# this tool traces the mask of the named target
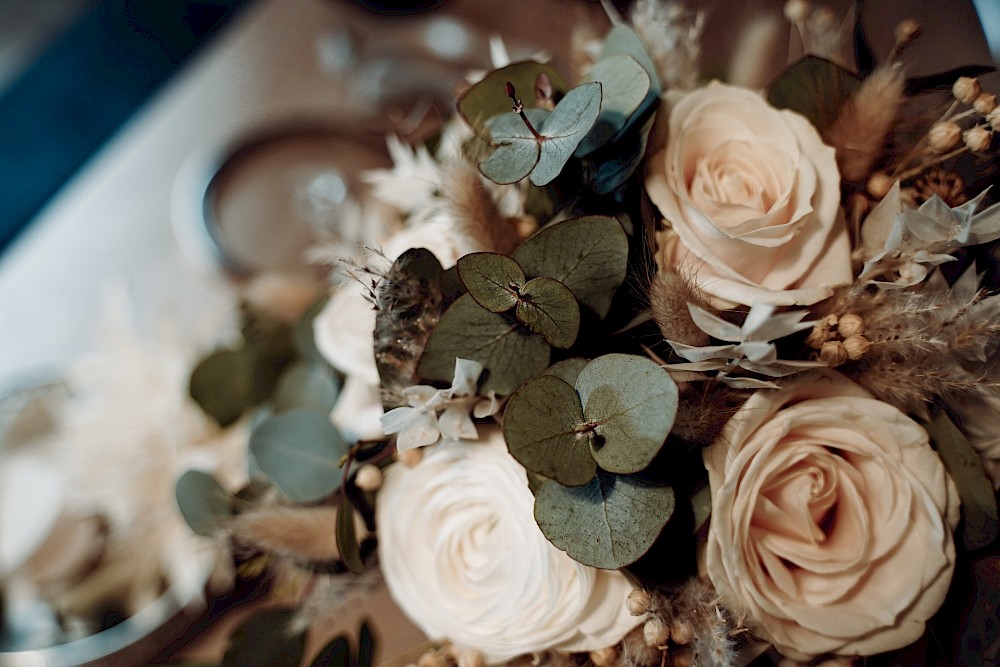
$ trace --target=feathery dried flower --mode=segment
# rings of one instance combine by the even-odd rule
[[[992,143],[992,132],[981,126],[975,126],[965,131],[962,135],[963,140],[966,146],[973,152],[977,153],[987,151]]]
[[[831,340],[822,345],[819,352],[819,359],[828,366],[833,367],[838,366],[846,362],[849,358],[848,352],[842,341],[835,341]]]
[[[997,107],[997,99],[996,95],[989,93],[982,93],[976,97],[972,104],[974,110],[981,115],[986,116]]]
[[[663,269],[654,276],[650,284],[648,292],[652,316],[659,328],[665,340],[672,340],[689,345],[699,346],[708,344],[708,335],[695,324],[688,309],[688,304],[691,303],[704,308],[708,305],[690,280],[678,272],[668,269]]]
[[[971,104],[979,95],[981,91],[981,86],[976,78],[962,76],[957,79],[952,88],[952,93],[955,98],[961,102],[967,104]]]
[[[688,645],[694,638],[694,631],[690,622],[682,618],[675,618],[672,623],[670,635],[673,642],[680,645]]]
[[[962,131],[960,126],[956,123],[952,121],[941,121],[933,125],[928,134],[928,140],[930,145],[933,150],[939,153],[944,153],[955,147],[958,143],[962,136]]]
[[[954,172],[950,172],[940,168],[935,168],[915,180],[909,192],[916,205],[921,205],[935,195],[939,197],[947,204],[952,207],[959,206],[969,200],[965,194],[964,181],[960,175]]]
[[[650,55],[663,88],[678,90],[692,89],[696,86],[699,73],[700,39],[704,23],[704,12],[688,9],[683,3],[672,0],[638,0],[629,19]]]

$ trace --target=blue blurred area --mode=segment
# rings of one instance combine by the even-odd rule
[[[0,95],[0,253],[58,190],[183,62],[225,24],[238,10],[253,0],[98,0]]]

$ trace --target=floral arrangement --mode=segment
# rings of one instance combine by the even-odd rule
[[[920,32],[911,20],[897,26],[895,49],[879,63],[861,44],[855,67],[812,54],[797,60],[763,91],[698,77],[701,16],[674,3],[639,0],[629,22],[616,16],[606,36],[579,42],[573,69],[532,61],[502,64],[460,93],[456,117],[426,146],[389,142],[395,167],[368,174],[372,198],[351,211],[378,245],[340,263],[351,277],[310,307],[302,291],[271,276],[245,299],[243,340],[202,360],[191,377],[191,395],[223,426],[249,419],[253,482],[230,490],[206,472],[188,471],[177,484],[179,507],[197,533],[224,539],[243,564],[266,562],[310,581],[301,612],[306,622],[379,572],[396,603],[435,643],[413,659],[423,667],[453,664],[740,665],[753,661],[844,662],[866,655],[875,664],[945,663],[967,650],[997,656],[997,486],[1000,481],[1000,301],[995,263],[1000,213],[989,185],[996,178],[997,97],[980,89],[977,67],[911,80],[897,57]],[[814,51],[848,37],[805,2],[785,7],[794,32]],[[371,658],[367,629],[360,656],[340,637],[322,655],[366,664]],[[315,255],[344,257],[352,239],[329,239]]]

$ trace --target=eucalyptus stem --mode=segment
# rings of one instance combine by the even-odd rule
[[[505,88],[506,93],[513,103],[513,112],[518,114],[524,123],[536,140],[541,141],[542,137],[534,127],[525,114],[523,104],[516,96],[515,88],[511,82],[507,80]]]

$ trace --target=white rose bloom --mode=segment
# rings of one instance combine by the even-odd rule
[[[641,620],[628,614],[625,598],[633,587],[621,572],[595,569],[576,562],[546,540],[533,518],[533,499],[524,469],[508,453],[499,429],[493,429],[479,442],[447,441],[425,451],[422,461],[412,469],[397,464],[389,470],[377,500],[380,561],[388,589],[399,606],[431,639],[447,638],[462,647],[480,651],[489,664],[501,663],[526,653],[547,649],[577,651],[601,649],[615,644]]]
[[[671,227],[660,238],[658,262],[692,276],[700,289],[722,306],[735,304],[810,305],[830,296],[834,288],[852,281],[847,229],[840,210],[840,181],[834,149],[824,144],[814,127],[801,114],[773,109],[761,95],[743,88],[714,83],[681,97],[669,110],[666,145],[647,162],[647,192]]]
[[[753,628],[790,658],[805,661],[822,654],[869,655],[902,647],[918,639],[946,596],[956,560],[952,534],[960,516],[957,491],[922,427],[897,409],[870,396],[864,389],[833,371],[817,371],[781,390],[755,393],[725,426],[717,442],[704,453],[713,501],[705,567],[719,594],[735,608],[747,611]]]

